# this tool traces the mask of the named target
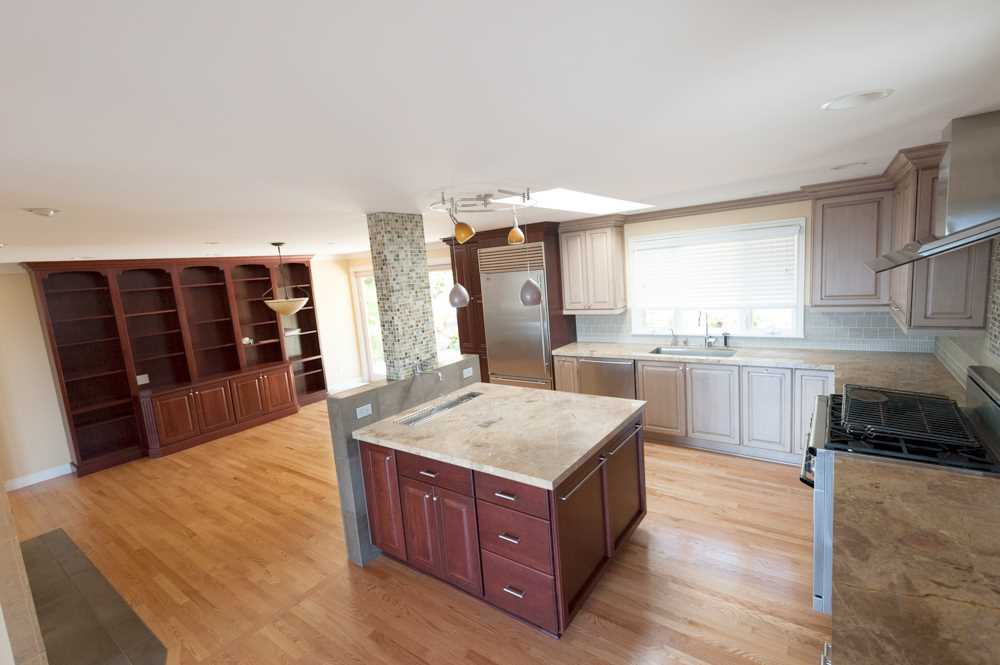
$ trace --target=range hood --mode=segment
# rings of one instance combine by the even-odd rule
[[[932,238],[919,238],[914,242],[866,262],[867,266],[876,273],[958,249],[1000,235],[1000,111],[954,119],[944,131],[943,140],[949,142],[939,170],[932,226]]]

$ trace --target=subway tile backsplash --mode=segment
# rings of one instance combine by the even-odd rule
[[[731,345],[737,347],[786,347],[790,348],[933,353],[935,349],[934,337],[928,336],[908,335],[901,330],[887,311],[859,312],[832,312],[807,308],[805,315],[805,339],[732,337]],[[626,312],[620,315],[575,316],[578,341],[628,342],[658,344],[670,336],[658,335],[631,335],[630,313]],[[701,336],[689,336],[690,345],[701,345]]]

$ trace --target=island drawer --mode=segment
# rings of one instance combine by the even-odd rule
[[[549,502],[548,491],[544,489],[509,480],[477,471],[475,475],[476,497],[482,500],[544,519],[549,519]]]
[[[482,556],[485,596],[489,602],[552,633],[558,632],[557,607],[554,579],[550,576],[487,551],[483,551]]]
[[[450,464],[404,452],[396,451],[396,458],[399,474],[406,477],[428,483],[469,496],[473,496],[473,478],[471,470]]]
[[[549,521],[544,520],[479,500],[478,505],[478,525],[480,547],[532,568],[548,574],[553,574],[552,537]]]

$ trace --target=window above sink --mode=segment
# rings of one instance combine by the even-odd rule
[[[802,338],[804,325],[804,249],[805,219],[800,219],[704,230],[633,237],[629,243],[631,321],[633,334],[700,336],[705,334],[705,314],[708,319],[709,335],[727,332],[735,336]]]

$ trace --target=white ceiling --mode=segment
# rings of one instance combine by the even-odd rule
[[[291,252],[342,253],[367,248],[365,211],[421,211],[441,187],[499,186],[544,188],[560,186],[668,207],[795,189],[802,184],[879,173],[898,148],[936,141],[949,118],[996,107],[1000,98],[1000,3],[995,0],[690,2],[379,2],[215,0],[140,3],[130,0],[76,3],[35,0],[5,7],[0,52],[0,237],[0,262],[88,257],[200,256],[268,253],[270,240],[286,240]],[[898,92],[883,102],[850,111],[820,112],[821,102],[846,92],[892,87]],[[444,215],[425,215],[428,239],[449,234],[450,225]],[[31,206],[59,207],[64,213],[47,220],[18,210]],[[534,209],[527,220],[577,218]],[[835,173],[830,166],[861,160],[869,165]],[[506,218],[477,221],[483,228],[508,223]]]

